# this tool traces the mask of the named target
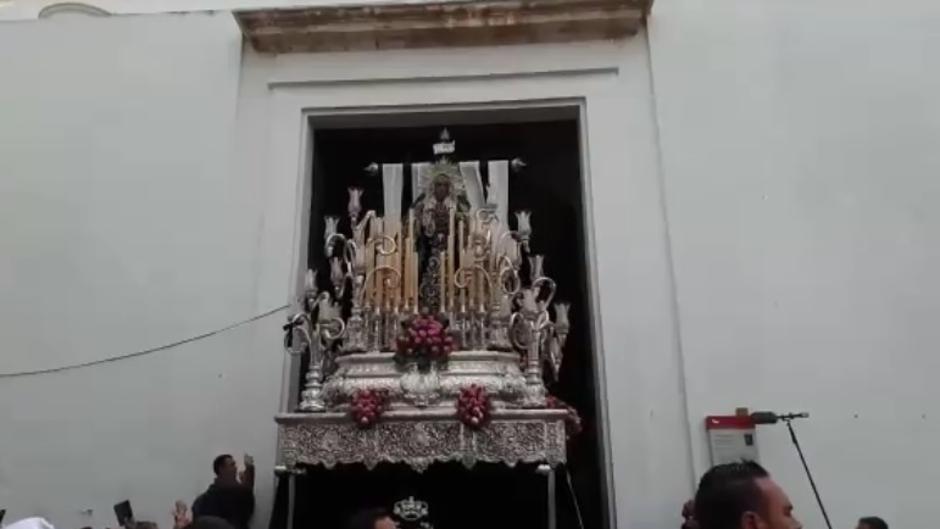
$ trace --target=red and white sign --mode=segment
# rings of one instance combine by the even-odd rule
[[[707,416],[705,420],[706,429],[708,436],[712,466],[726,463],[739,462],[745,460],[758,461],[758,451],[755,432],[755,425],[748,415],[731,415],[727,416]]]

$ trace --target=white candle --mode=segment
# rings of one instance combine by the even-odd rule
[[[507,249],[506,256],[515,267],[518,267],[520,264],[520,258],[519,243],[514,240],[510,240]]]
[[[402,245],[399,248],[401,256],[401,278],[402,282],[401,287],[401,297],[402,305],[407,306],[409,301],[410,285],[410,253],[408,249],[410,246],[410,238],[403,233]]]
[[[455,264],[454,246],[455,242],[455,208],[451,208],[449,212],[448,237],[447,242],[447,275],[445,279],[446,283],[446,294],[447,306],[452,309],[455,302],[453,279]]]
[[[479,270],[475,270],[475,274],[477,277],[477,286],[478,290],[475,309],[476,307],[479,311],[483,309],[485,304],[485,294],[484,289],[486,285],[483,274]]]
[[[362,246],[355,246],[353,252],[353,267],[357,274],[365,273],[366,262],[365,257],[365,252]]]
[[[404,285],[403,280],[405,267],[404,266],[404,259],[405,253],[401,250],[405,241],[403,235],[400,230],[396,230],[395,236],[396,246],[396,252],[392,258],[394,267],[397,273],[397,280],[398,282],[394,291],[394,303],[396,307],[399,307],[403,301],[404,295]]]
[[[335,286],[341,283],[343,279],[343,274],[341,266],[341,262],[338,257],[334,257],[330,259],[331,276],[330,277],[331,281]]]
[[[440,281],[439,289],[440,291],[440,300],[439,300],[441,312],[445,310],[445,278],[446,272],[445,268],[446,254],[442,251],[440,254],[440,271],[439,269]]]
[[[458,261],[456,267],[458,269],[466,266],[465,238],[464,227],[464,219],[459,219],[457,223],[457,228],[458,240],[457,244],[458,248]],[[460,309],[464,310],[466,301],[465,296],[466,289],[461,287],[459,291],[460,303]]]
[[[543,277],[544,273],[543,271],[544,257],[543,255],[532,255],[529,257],[530,267],[530,280],[534,281],[539,278]]]
[[[416,271],[418,263],[418,259],[414,247],[415,242],[413,238],[409,242],[409,246],[408,250],[409,254],[409,266],[408,273],[410,276],[409,290],[408,295],[413,307],[417,306],[418,301],[416,293],[418,286],[418,281]]]
[[[517,221],[517,231],[521,234],[531,234],[531,226],[530,222],[531,216],[531,212],[524,210],[515,212],[515,214]]]
[[[566,330],[570,327],[568,313],[569,315],[570,304],[563,302],[554,302],[555,316],[555,323],[557,328]]]
[[[349,194],[348,211],[351,217],[357,217],[361,210],[361,197],[364,191],[360,188],[349,188],[348,191]]]
[[[324,236],[324,240],[327,241],[334,235],[338,232],[338,226],[339,218],[334,216],[327,216],[323,219],[325,220]]]
[[[375,277],[373,272],[375,268],[375,246],[372,241],[375,239],[376,222],[374,218],[369,221],[368,235],[366,238],[366,276],[370,278],[366,285],[367,298],[370,304],[374,304],[375,300]]]
[[[377,218],[376,237],[378,244],[376,247],[376,268],[382,267],[386,265],[386,256],[377,251],[380,248],[384,249],[386,244],[384,237],[386,235],[384,219],[380,217]],[[386,294],[384,277],[385,271],[375,273],[375,301],[376,307],[382,307],[384,302],[384,298]]]

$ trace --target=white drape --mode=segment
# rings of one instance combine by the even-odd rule
[[[476,209],[484,206],[484,196],[482,180],[480,173],[480,161],[467,161],[465,162],[460,162],[459,167],[464,183],[467,195],[471,208]]]
[[[424,191],[430,163],[426,162],[411,163],[411,176],[412,200],[415,200]]]
[[[403,182],[403,164],[383,164],[382,169],[383,189],[384,215],[386,227],[394,226],[396,231],[400,224],[401,218]]]
[[[497,215],[503,226],[508,226],[508,209],[509,191],[508,187],[509,173],[509,162],[505,160],[488,161],[488,176],[489,184],[487,190],[487,202],[497,206]]]

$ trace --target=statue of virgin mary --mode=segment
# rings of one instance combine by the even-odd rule
[[[458,220],[464,220],[462,225],[466,226],[470,210],[470,206],[458,166],[445,159],[441,159],[430,167],[424,191],[414,200],[416,244],[419,261],[419,306],[431,314],[437,314],[445,311],[446,307],[441,307],[441,270],[442,259],[446,259],[448,250],[448,237],[458,224]]]

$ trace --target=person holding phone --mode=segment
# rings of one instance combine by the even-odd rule
[[[253,490],[255,474],[253,458],[248,455],[244,455],[244,470],[239,472],[238,466],[234,458],[227,453],[216,457],[213,462],[213,470],[216,477],[211,486],[192,503],[192,514],[194,519],[204,516],[213,516],[221,518],[229,522],[236,529],[248,529],[249,522],[254,512],[255,502]]]

